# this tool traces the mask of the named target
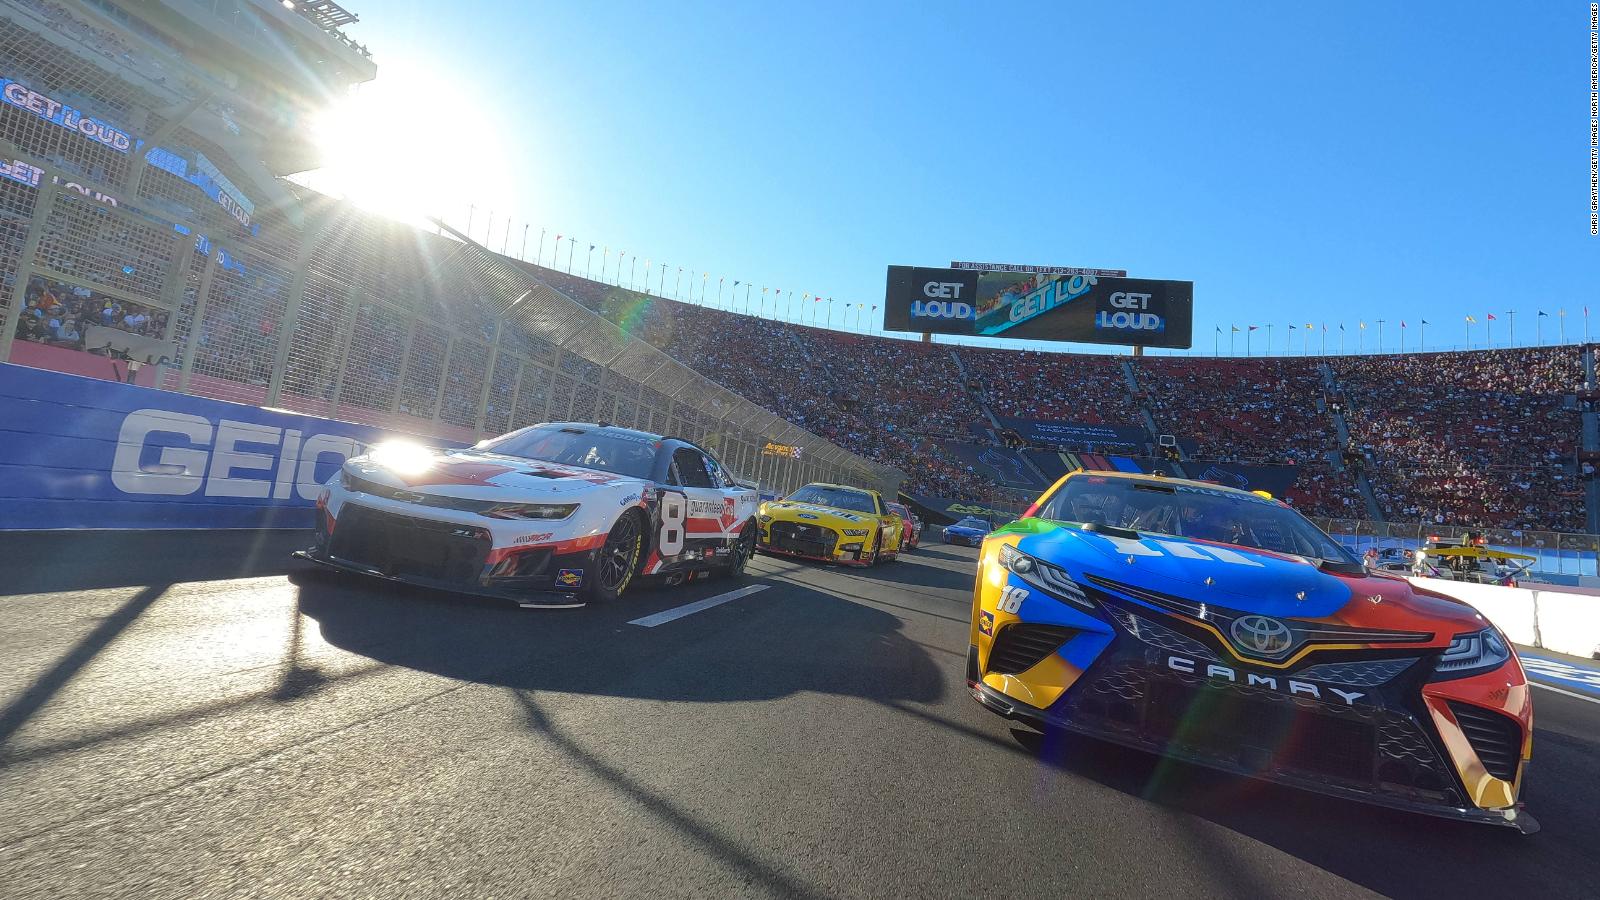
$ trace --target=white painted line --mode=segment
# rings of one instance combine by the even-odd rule
[[[627,623],[644,627],[655,627],[758,592],[768,589],[771,585],[758,584],[751,585],[633,620]]]
[[[1542,688],[1553,692],[1589,702],[1600,704],[1600,698],[1595,697],[1555,687],[1542,683],[1530,680],[1529,683],[1536,687]]]

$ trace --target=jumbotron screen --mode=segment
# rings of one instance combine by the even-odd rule
[[[884,319],[884,330],[1051,341],[1188,349],[1192,343],[1193,282],[1084,275],[889,266]]]

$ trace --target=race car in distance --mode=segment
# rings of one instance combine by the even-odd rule
[[[868,489],[813,482],[804,486],[785,499],[763,503],[759,511],[759,549],[765,553],[859,566],[895,559],[901,547],[904,525],[900,517],[888,509],[878,491]]]
[[[1417,588],[1395,574],[1371,570],[1298,513],[1267,496],[1206,483],[1135,474],[1078,471],[1059,480],[1016,522],[995,531],[982,545],[972,611],[966,681],[977,700],[1005,717],[1086,735],[1246,776],[1403,810],[1537,830],[1518,800],[1532,746],[1532,690],[1506,637],[1467,604]]]
[[[714,572],[741,574],[755,546],[757,493],[736,483],[710,453],[687,441],[603,424],[555,423],[531,426],[462,450],[436,451],[408,443],[381,444],[368,454],[349,459],[318,497],[316,545],[298,555],[324,565],[405,582],[514,600],[524,607],[570,607],[618,598],[637,574],[664,576],[670,583]]]
[[[986,520],[973,516],[969,516],[943,528],[943,541],[948,544],[960,544],[972,546],[979,546],[983,540],[992,530],[991,524]]]
[[[905,505],[895,502],[888,502],[886,505],[891,512],[900,517],[904,526],[904,530],[901,540],[901,548],[904,552],[914,549],[919,545],[921,524]]]

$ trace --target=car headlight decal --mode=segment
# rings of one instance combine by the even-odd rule
[[[869,529],[843,529],[841,533],[848,537],[864,537],[869,533]]]
[[[1495,628],[1489,627],[1477,632],[1472,632],[1455,635],[1451,643],[1436,664],[1435,670],[1439,677],[1453,678],[1482,673],[1499,667],[1510,659],[1511,651],[1504,639]]]
[[[481,513],[490,517],[504,519],[524,519],[557,520],[567,518],[578,508],[578,504],[520,503],[506,503],[493,506]]]
[[[1094,609],[1095,605],[1064,569],[1026,554],[1011,544],[1001,546],[998,558],[999,565],[1025,582],[1044,591],[1052,596],[1088,609]]]

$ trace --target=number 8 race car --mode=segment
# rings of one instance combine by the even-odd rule
[[[709,453],[686,441],[607,425],[560,423],[537,425],[482,442],[470,449],[439,452],[409,443],[390,443],[347,461],[319,495],[315,546],[296,555],[327,566],[404,582],[513,600],[525,607],[571,607],[618,598],[637,574],[660,575],[672,583],[715,572],[740,575],[755,547],[758,492],[738,485]]]

